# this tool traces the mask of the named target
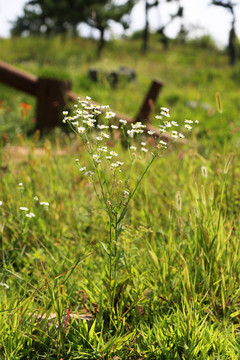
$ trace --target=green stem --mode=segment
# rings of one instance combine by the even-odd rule
[[[97,168],[97,166],[95,166],[96,172],[97,172],[98,180],[100,185],[102,197],[103,200],[105,205],[105,208],[108,214],[112,213],[111,212],[111,210],[107,202],[107,199],[105,195],[102,181],[100,174],[100,172]]]
[[[112,283],[112,264],[112,217],[109,213],[109,283],[110,301],[110,307],[111,311],[113,307],[113,300]]]
[[[158,155],[154,154],[151,160],[145,169],[140,178],[137,182],[135,188],[131,194],[129,195],[128,200],[126,204],[124,209],[122,211],[118,220],[118,223],[120,223],[124,217],[126,213],[127,208],[130,201],[133,197],[138,188],[142,181],[145,175],[150,167],[157,156]]]
[[[226,176],[224,176],[224,180],[221,196],[219,210],[218,221],[217,226],[217,230],[216,234],[218,234],[219,229],[220,225],[221,215],[222,206],[224,193],[226,184]]]
[[[117,254],[117,249],[118,233],[118,226],[117,213],[115,216],[114,223],[115,221],[114,227],[115,231],[115,235],[114,252],[115,263],[114,266],[114,283],[116,279],[117,269],[117,264],[116,260]]]

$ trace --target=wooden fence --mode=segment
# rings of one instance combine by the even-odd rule
[[[62,110],[65,108],[68,101],[77,101],[78,95],[71,91],[71,82],[57,79],[53,79],[41,77],[37,77],[24,71],[18,69],[4,62],[0,61],[0,82],[31,95],[37,98],[36,115],[36,128],[43,132],[61,124],[62,118]],[[158,80],[152,80],[151,85],[143,101],[141,108],[135,118],[131,118],[126,115],[116,112],[117,118],[121,118],[126,120],[130,123],[141,121],[147,123],[146,131],[154,129],[148,122],[149,118],[154,106],[154,104],[163,86],[162,82]]]

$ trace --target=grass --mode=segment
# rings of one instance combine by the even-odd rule
[[[2,59],[34,73],[61,73],[73,80],[73,90],[82,95],[89,95],[97,101],[132,116],[137,112],[152,77],[159,77],[166,84],[156,106],[169,106],[174,119],[199,119],[199,125],[185,144],[174,144],[165,155],[155,162],[128,210],[120,240],[121,262],[118,307],[120,318],[110,326],[106,274],[106,255],[101,244],[107,237],[107,221],[90,185],[75,166],[75,158],[79,157],[82,164],[88,161],[78,140],[61,129],[57,129],[47,137],[25,136],[34,118],[34,99],[2,86],[2,106],[0,116],[2,140],[1,152],[0,223],[1,263],[0,282],[9,286],[0,285],[0,358],[7,359],[228,359],[238,359],[240,346],[239,269],[239,138],[239,91],[237,83],[238,68],[229,69],[225,55],[213,50],[215,55],[210,58],[206,49],[172,44],[168,51],[163,51],[160,44],[153,38],[149,53],[144,57],[139,53],[140,43],[132,40],[111,42],[105,50],[102,59],[96,59],[88,40],[57,39],[27,39],[2,40]],[[123,84],[113,90],[105,79],[95,85],[90,82],[87,73],[89,65],[106,70],[123,65],[134,67],[138,74],[137,83]],[[37,216],[28,220],[19,206],[27,207]],[[224,111],[219,114],[216,102],[217,91],[221,96]],[[29,150],[18,158],[10,145]],[[118,151],[125,158],[125,151],[119,144]],[[136,168],[143,169],[144,163],[139,161]],[[32,109],[24,107],[21,103],[30,103]],[[47,318],[52,314],[56,314],[52,321]],[[91,320],[81,320],[87,314]],[[194,107],[186,105],[195,100]],[[48,201],[49,207],[39,204]]]

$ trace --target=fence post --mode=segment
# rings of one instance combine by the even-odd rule
[[[135,122],[147,122],[150,115],[153,109],[155,101],[163,86],[163,84],[161,81],[154,79],[152,82],[150,87],[148,93],[147,93],[139,112],[135,119]]]
[[[42,78],[38,78],[37,95],[37,107],[36,111],[37,121],[36,128],[41,131],[48,130],[60,125],[61,123],[62,114],[61,113],[65,106],[67,102],[67,93],[71,88],[71,82],[56,79]]]

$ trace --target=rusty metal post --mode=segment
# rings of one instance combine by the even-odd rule
[[[148,92],[145,98],[138,114],[135,119],[135,123],[139,121],[144,123],[148,122],[149,117],[153,109],[154,105],[155,102],[163,86],[163,84],[161,81],[154,79],[152,82]]]
[[[37,121],[36,128],[42,131],[51,129],[61,124],[62,116],[62,111],[67,103],[68,97],[68,92],[71,88],[71,82],[67,81],[45,78],[38,78],[37,99],[37,110],[36,108]]]

